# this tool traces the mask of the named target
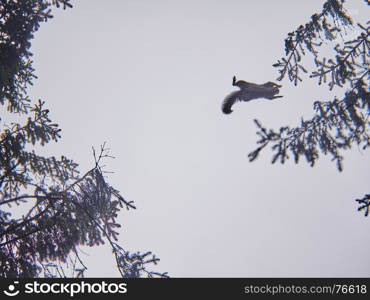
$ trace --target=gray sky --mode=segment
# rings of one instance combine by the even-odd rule
[[[41,153],[67,156],[80,163],[82,173],[93,166],[91,146],[99,147],[105,140],[116,159],[107,161],[107,170],[116,172],[109,176],[109,182],[127,198],[136,202],[138,210],[122,213],[119,220],[122,226],[120,244],[129,250],[152,251],[162,259],[156,270],[169,273],[173,277],[197,277],[370,276],[369,259],[370,242],[368,237],[369,219],[356,211],[357,205],[354,200],[368,192],[370,154],[355,148],[345,154],[344,172],[339,173],[329,157],[322,157],[313,169],[304,163],[297,165],[290,161],[284,165],[271,165],[271,152],[267,151],[254,163],[248,163],[247,154],[256,147],[256,128],[252,120],[256,118],[269,128],[297,124],[302,116],[311,117],[312,103],[317,100],[329,100],[343,92],[339,90],[329,92],[327,87],[318,87],[316,81],[310,79],[296,87],[285,79],[281,93],[285,97],[274,101],[261,100],[236,104],[232,115],[222,115],[220,106],[224,96],[233,90],[231,83],[232,76],[259,83],[276,79],[278,72],[271,65],[284,54],[284,39],[288,33],[307,21],[312,14],[321,10],[323,1],[248,1],[244,0],[212,1],[137,1],[74,0],[74,9],[55,11],[55,18],[41,27],[33,42],[34,64],[39,78],[30,91],[34,98],[46,100],[52,117],[62,128],[62,141],[45,146]],[[87,276],[118,276],[109,247],[84,249],[89,255],[84,258],[89,268]],[[364,18],[365,6],[362,0],[352,0],[350,8],[355,18]]]

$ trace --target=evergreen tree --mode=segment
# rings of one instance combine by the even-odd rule
[[[0,103],[7,111],[3,110],[0,131],[0,277],[27,277],[84,276],[85,266],[80,258],[78,245],[96,246],[108,241],[114,254],[119,272],[124,277],[164,277],[168,275],[147,270],[147,264],[156,263],[160,260],[150,253],[130,253],[117,244],[117,213],[122,208],[135,209],[133,202],[125,200],[118,191],[107,183],[101,165],[102,160],[110,156],[104,144],[97,154],[94,150],[95,164],[87,173],[80,176],[77,163],[65,157],[45,157],[37,154],[36,146],[60,140],[60,128],[48,118],[49,111],[42,100],[34,104],[27,94],[27,88],[36,77],[32,65],[30,43],[41,23],[52,19],[51,10],[53,6],[67,8],[72,7],[70,0],[0,0]],[[66,263],[72,266],[72,274],[64,274]],[[16,210],[26,211],[21,217],[15,217]],[[13,122],[4,122],[4,117],[10,118]]]
[[[330,154],[335,162],[339,171],[343,170],[343,159],[342,152],[349,149],[356,144],[363,149],[367,149],[370,143],[369,128],[370,96],[369,87],[370,71],[369,67],[370,57],[370,20],[366,24],[355,24],[343,6],[345,0],[328,0],[324,3],[322,13],[312,15],[311,19],[307,24],[299,26],[295,31],[291,32],[285,40],[285,56],[274,65],[280,73],[278,80],[288,77],[296,86],[302,79],[302,75],[309,72],[303,64],[302,59],[308,52],[312,55],[315,67],[310,73],[310,78],[317,78],[319,85],[326,83],[331,91],[336,85],[346,91],[343,96],[327,101],[316,101],[313,106],[315,113],[311,119],[301,121],[299,125],[295,127],[284,126],[277,130],[265,128],[260,121],[255,120],[258,130],[259,139],[257,148],[248,154],[250,162],[255,160],[263,148],[270,145],[273,152],[272,163],[279,161],[283,164],[291,154],[297,164],[302,156],[313,167],[320,154]],[[333,49],[334,57],[330,58],[320,57],[319,48],[326,41],[336,43]],[[370,193],[361,198],[356,200],[359,204],[358,210],[365,210],[365,216],[369,214],[370,200]],[[357,30],[358,36],[353,39],[348,39],[348,33]],[[370,2],[365,0],[364,10],[368,10]]]

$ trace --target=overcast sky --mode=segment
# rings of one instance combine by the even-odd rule
[[[155,270],[168,273],[173,277],[195,277],[370,276],[369,260],[370,242],[369,236],[370,220],[357,211],[356,199],[369,192],[369,172],[370,154],[355,147],[345,153],[344,172],[339,173],[329,157],[322,157],[313,169],[303,161],[299,166],[290,161],[284,165],[271,165],[271,152],[266,150],[256,162],[250,163],[246,155],[256,148],[257,135],[253,119],[257,118],[268,127],[298,124],[302,116],[309,118],[312,114],[312,103],[317,100],[328,100],[343,94],[341,90],[328,91],[327,87],[318,87],[316,81],[308,79],[297,87],[284,79],[281,93],[285,97],[274,101],[262,100],[236,104],[232,115],[223,115],[220,108],[223,98],[233,90],[231,82],[234,75],[241,79],[261,83],[276,79],[279,73],[271,65],[284,55],[284,39],[288,33],[307,21],[313,13],[321,11],[323,0],[307,1],[256,1],[238,0],[218,1],[80,0],[74,2],[74,9],[55,11],[55,18],[42,25],[33,42],[34,64],[38,78],[30,91],[35,100],[40,98],[46,101],[52,117],[62,128],[62,141],[45,146],[41,153],[49,155],[65,155],[77,161],[83,173],[93,167],[92,146],[98,147],[105,141],[116,159],[106,161],[106,170],[116,172],[109,175],[109,182],[129,200],[135,201],[138,210],[121,213],[119,220],[122,225],[120,244],[130,251],[152,251],[162,260]],[[89,268],[87,276],[119,276],[108,247],[84,249],[87,254],[84,258]],[[364,19],[368,12],[363,0],[350,0],[350,9],[355,18]]]

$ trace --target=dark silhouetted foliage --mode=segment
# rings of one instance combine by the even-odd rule
[[[121,208],[134,209],[133,203],[124,199],[117,190],[108,184],[101,166],[102,160],[111,157],[103,144],[98,154],[94,150],[95,164],[86,174],[80,176],[77,163],[65,157],[45,157],[37,154],[35,146],[60,140],[60,128],[48,118],[49,111],[41,100],[34,104],[28,96],[26,90],[35,77],[31,62],[30,42],[41,23],[52,19],[51,10],[53,6],[66,8],[71,7],[70,0],[55,0],[51,1],[39,0],[0,0],[0,102],[9,112],[2,115],[0,137],[0,277],[37,277],[84,276],[85,266],[79,255],[79,245],[94,246],[102,244],[108,241],[115,256],[118,269],[123,277],[164,277],[168,275],[147,270],[147,265],[158,262],[157,258],[149,252],[142,254],[138,252],[131,254],[116,243],[118,232],[117,214]],[[12,116],[12,120],[19,117],[19,122],[4,122],[4,116]],[[68,263],[72,274],[65,274],[64,270]],[[17,210],[23,212],[22,216],[15,217]]]
[[[285,48],[286,56],[273,65],[280,73],[278,80],[282,80],[286,75],[296,86],[302,79],[302,75],[309,72],[302,64],[302,57],[308,53],[312,54],[315,67],[309,77],[318,79],[318,85],[327,84],[330,90],[337,86],[345,90],[344,95],[329,101],[316,101],[314,105],[315,115],[310,119],[301,121],[299,126],[292,128],[288,126],[282,127],[278,130],[265,128],[259,121],[255,119],[258,129],[258,148],[251,152],[248,156],[251,162],[257,158],[261,150],[270,145],[273,152],[272,164],[279,160],[283,164],[291,155],[297,164],[302,156],[313,167],[320,154],[330,154],[337,165],[339,171],[343,170],[343,160],[342,151],[349,149],[355,144],[366,150],[370,144],[369,127],[370,97],[369,87],[370,71],[369,67],[370,53],[370,21],[366,25],[360,24],[355,24],[343,7],[344,0],[329,0],[324,3],[322,13],[312,15],[311,21],[289,34],[285,41]],[[333,48],[334,58],[320,58],[319,47],[326,41],[335,41],[341,39]],[[366,209],[366,216],[370,203],[366,195],[362,200],[357,200],[361,205],[358,210]],[[347,33],[356,31],[358,35],[353,39],[346,39]],[[370,3],[365,1],[364,9],[368,11]]]

